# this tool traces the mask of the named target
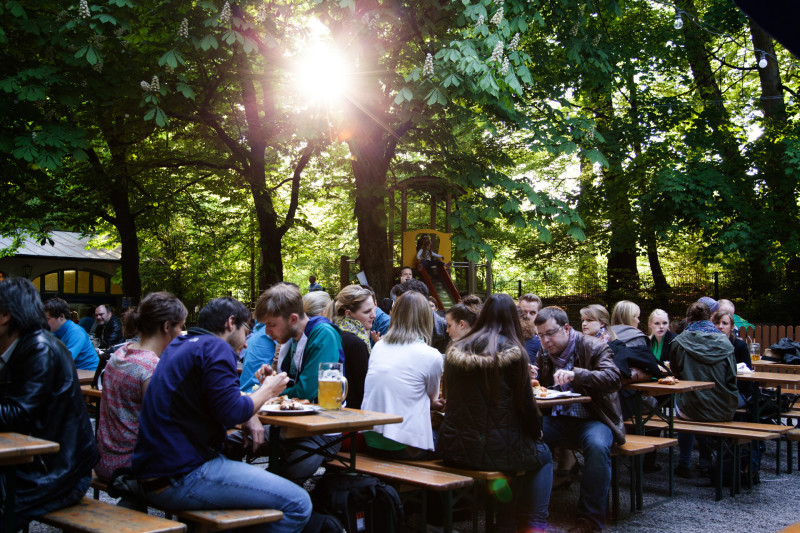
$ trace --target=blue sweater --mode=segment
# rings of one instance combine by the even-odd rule
[[[250,397],[240,393],[235,352],[229,344],[203,329],[193,327],[187,335],[179,336],[164,350],[145,394],[139,421],[140,425],[132,463],[133,474],[140,479],[168,477],[189,473],[207,461],[219,455],[226,436],[226,430],[246,421],[252,416],[254,406]]]
[[[95,371],[99,363],[99,357],[86,331],[81,327],[70,320],[68,320],[53,334],[65,344],[71,355],[75,363],[77,369],[91,370]]]
[[[276,347],[276,343],[265,331],[265,325],[259,321],[255,326],[252,334],[247,341],[247,347],[243,355],[243,368],[241,376],[241,390],[246,393],[250,393],[254,385],[258,385],[258,381],[255,377],[255,373],[263,364],[267,364],[271,365],[274,357]]]
[[[377,306],[376,309],[376,314],[371,331],[375,331],[380,332],[381,336],[385,336],[389,328],[390,324],[390,316]],[[375,344],[371,337],[370,339],[371,345]]]

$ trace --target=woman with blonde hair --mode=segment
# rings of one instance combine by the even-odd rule
[[[639,317],[641,312],[639,306],[632,301],[622,300],[614,306],[611,317],[611,328],[617,338],[629,347],[638,346],[649,346],[649,340],[643,332],[638,329],[639,322]]]
[[[347,401],[347,406],[357,409],[361,408],[364,391],[364,382],[366,377],[371,347],[369,332],[376,315],[376,305],[371,291],[358,285],[350,285],[341,290],[333,300],[326,306],[324,314],[337,328],[340,332],[345,359],[344,368],[349,387]]]
[[[399,296],[392,307],[390,327],[386,335],[373,347],[369,362],[362,409],[373,411],[394,413],[403,416],[403,423],[375,427],[373,431],[363,433],[369,453],[380,457],[400,459],[421,459],[430,456],[434,446],[433,432],[430,418],[430,408],[438,404],[439,387],[443,369],[443,355],[429,345],[433,331],[433,318],[425,296],[416,292],[407,292]]]
[[[598,338],[606,342],[610,342],[616,338],[614,331],[610,327],[610,317],[608,312],[604,306],[597,304],[592,304],[581,309],[580,313],[582,321],[582,330],[585,335]]]
[[[648,328],[650,336],[650,344],[655,358],[662,364],[669,362],[669,357],[672,340],[677,336],[669,328],[669,317],[665,310],[659,309],[655,309],[650,314],[648,320]]]
[[[329,294],[323,291],[312,291],[303,296],[303,306],[305,314],[310,317],[322,315],[324,312],[326,307],[330,304],[332,300]]]

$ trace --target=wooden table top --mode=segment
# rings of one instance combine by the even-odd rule
[[[78,369],[77,372],[80,384],[83,385],[87,385],[92,383],[96,371]]]
[[[92,388],[91,385],[81,385],[81,391],[84,396],[94,398],[100,398],[102,394],[102,391]]]
[[[560,405],[566,405],[580,403],[587,403],[591,402],[591,397],[587,396],[579,396],[575,397],[564,397],[549,399],[536,397],[536,401],[538,408],[548,408]]]
[[[757,371],[752,373],[738,374],[736,379],[743,381],[747,381],[758,382],[762,384],[778,386],[791,385],[800,385],[800,374],[791,374],[768,372],[761,372]]]
[[[371,429],[375,426],[403,422],[403,417],[399,415],[345,408],[340,410],[321,410],[309,415],[270,415],[259,413],[259,418],[262,423],[283,428],[285,438],[293,438],[332,433],[367,430]]]
[[[637,390],[650,395],[677,394],[694,391],[710,389],[714,388],[715,383],[711,382],[693,381],[681,380],[676,384],[672,385],[662,384],[655,381],[647,382],[631,383],[622,388],[629,390]]]
[[[10,465],[31,462],[35,455],[55,453],[59,451],[60,447],[59,443],[45,440],[17,433],[10,432],[6,433],[0,433],[0,465]]]

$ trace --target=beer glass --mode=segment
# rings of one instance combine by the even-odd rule
[[[755,362],[760,360],[761,356],[761,352],[760,343],[751,342],[750,346],[751,362]]]
[[[348,383],[343,374],[342,363],[319,363],[318,383],[319,387],[318,394],[318,403],[321,408],[331,410],[337,410],[342,408],[342,403],[347,396],[348,388]]]

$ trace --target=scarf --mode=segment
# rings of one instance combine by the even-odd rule
[[[597,338],[607,343],[611,341],[610,337],[608,334],[605,326],[601,326],[600,330],[598,332],[595,336]]]
[[[700,321],[692,322],[686,326],[685,331],[694,331],[702,333],[711,333],[722,334],[711,321],[707,320]]]
[[[351,333],[355,335],[365,343],[369,352],[371,352],[371,346],[369,334],[361,322],[348,316],[344,316],[335,318],[335,325],[343,332]]]
[[[555,367],[560,369],[565,368],[572,357],[577,339],[579,334],[573,329],[569,329],[569,339],[567,345],[559,356],[554,356],[553,354],[549,354],[550,359],[554,363]]]

